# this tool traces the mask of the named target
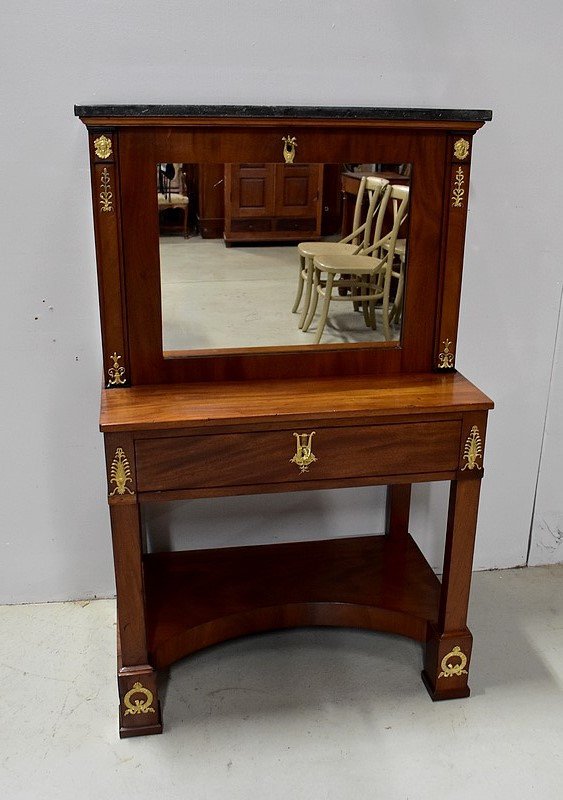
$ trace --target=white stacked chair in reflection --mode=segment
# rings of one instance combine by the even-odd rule
[[[334,255],[354,255],[364,251],[370,245],[373,220],[380,206],[384,192],[389,182],[385,179],[376,177],[365,176],[361,178],[354,210],[353,229],[349,235],[337,242],[302,242],[297,246],[300,259],[297,292],[292,312],[297,313],[304,290],[305,294],[299,325],[302,329],[307,318],[312,298],[313,274],[313,259],[317,256],[327,253]],[[364,199],[367,192],[368,204],[363,222],[361,223]]]
[[[322,253],[313,257],[313,275],[312,296],[307,314],[302,327],[303,331],[307,331],[315,315],[319,298],[324,298],[317,329],[315,343],[320,343],[332,301],[353,301],[362,303],[365,322],[371,328],[376,329],[375,306],[381,304],[383,332],[386,342],[392,339],[390,321],[400,318],[404,281],[404,259],[396,250],[399,230],[408,213],[409,187],[392,185],[386,187],[378,211],[373,244],[357,253],[349,255]],[[386,210],[391,199],[393,210],[393,226],[386,235],[381,236]],[[390,302],[391,286],[393,277],[397,278],[397,287],[394,300]],[[351,295],[339,295],[339,289],[349,290]],[[396,257],[400,264],[398,271],[393,268]]]
[[[394,259],[391,266],[391,277],[397,279],[397,284],[392,307],[389,313],[389,322],[395,321],[397,323],[400,321],[402,313],[405,275],[406,257],[406,238],[397,238],[395,243],[394,252]],[[391,199],[393,211],[393,220],[397,219],[400,201],[396,198]],[[383,249],[388,250],[389,244],[384,242]]]

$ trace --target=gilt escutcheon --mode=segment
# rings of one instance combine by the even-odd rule
[[[309,434],[305,433],[299,434],[295,432],[293,434],[297,442],[295,455],[290,459],[290,463],[295,463],[300,469],[301,473],[307,472],[310,465],[311,464],[319,459],[312,453],[312,438],[316,432],[314,431]]]
[[[296,137],[285,136],[281,138],[284,143],[283,155],[286,164],[292,164],[294,160],[295,152],[297,145]]]

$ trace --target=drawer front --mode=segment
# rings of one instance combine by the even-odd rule
[[[274,226],[276,231],[310,231],[315,232],[316,228],[316,220],[311,218],[298,218],[294,219],[290,218],[282,218],[275,220]]]
[[[271,231],[272,227],[272,221],[269,219],[233,219],[231,222],[231,232],[260,232]]]
[[[460,422],[446,421],[371,426],[365,427],[319,428],[315,431],[292,430],[136,440],[137,487],[139,491],[151,491],[291,482],[450,471],[457,468],[460,443]]]

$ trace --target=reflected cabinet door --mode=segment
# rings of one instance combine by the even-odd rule
[[[225,164],[226,183],[226,200],[225,204],[231,218],[258,217],[272,217],[275,212],[275,164]]]
[[[320,199],[322,191],[322,165],[312,164],[296,165],[275,164],[275,215],[282,217],[311,217],[315,219],[320,215]]]

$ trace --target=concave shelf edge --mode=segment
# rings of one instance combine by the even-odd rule
[[[419,641],[426,641],[428,624],[437,620],[441,584],[412,538],[377,535],[281,544],[149,554],[144,559],[149,659],[154,668],[163,668],[191,653],[233,638],[271,630],[311,626],[348,627],[400,634]]]

